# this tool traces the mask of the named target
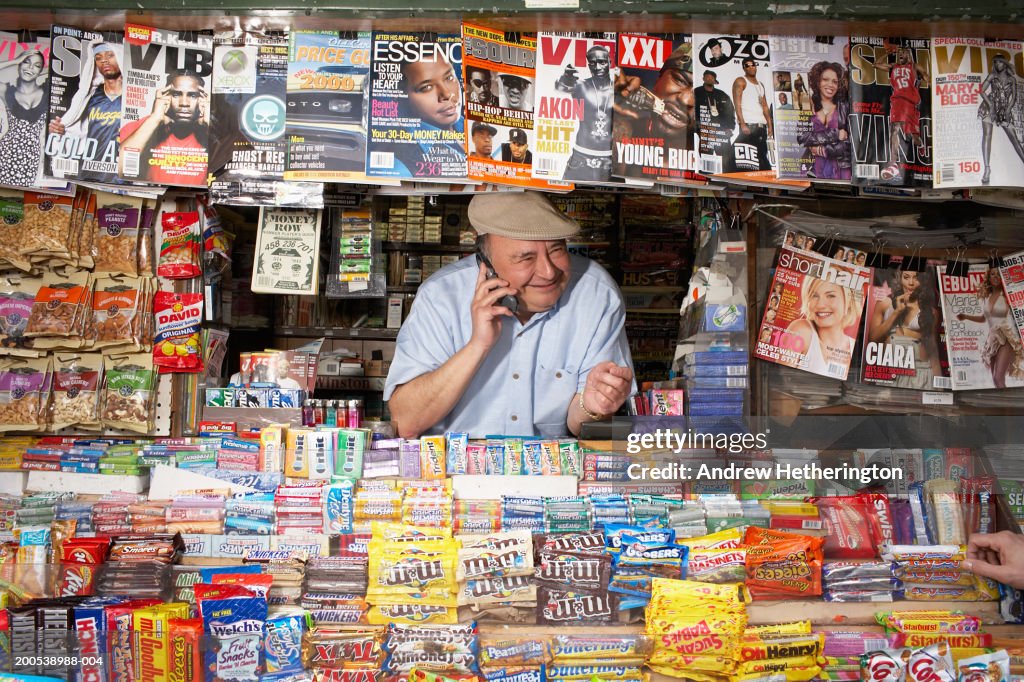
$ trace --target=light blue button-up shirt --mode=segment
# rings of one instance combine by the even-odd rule
[[[553,309],[533,315],[524,326],[516,317],[503,317],[501,335],[452,412],[427,433],[466,432],[473,438],[495,435],[558,437],[568,435],[567,416],[571,400],[584,388],[589,371],[598,363],[609,360],[632,369],[632,362],[624,328],[625,316],[624,303],[618,287],[602,266],[588,259],[571,255],[570,283]],[[395,355],[386,382],[384,400],[389,400],[395,388],[436,369],[467,344],[472,336],[471,306],[479,270],[474,257],[467,257],[438,271],[421,285],[409,315],[398,335]]]

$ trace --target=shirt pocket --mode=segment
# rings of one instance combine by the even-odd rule
[[[564,434],[567,428],[566,421],[570,403],[577,392],[579,372],[577,368],[553,366],[554,362],[546,365],[542,362],[538,363],[535,389],[536,401],[534,413],[535,425],[542,436],[555,432]]]

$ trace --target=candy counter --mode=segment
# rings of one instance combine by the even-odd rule
[[[848,491],[849,479],[821,483],[813,496],[769,486],[632,479],[630,466],[721,466],[716,451],[621,453],[605,442],[508,438],[473,441],[454,433],[402,441],[359,428],[279,426],[252,433],[220,433],[191,438],[122,441],[49,437],[5,440],[5,472],[47,461],[69,489],[79,480],[106,479],[115,487],[129,468],[148,475],[149,495],[141,491],[35,492],[0,497],[0,531],[10,540],[0,548],[0,585],[7,610],[0,664],[14,672],[48,674],[69,679],[171,679],[352,680],[470,678],[497,680],[748,680],[776,674],[792,680],[827,679],[910,679],[915,663],[954,679],[979,665],[1008,679],[1024,665],[1019,624],[1020,594],[961,569],[967,533],[1006,526],[992,481],[960,450],[901,453],[953,476],[913,483],[906,495],[881,485]],[[833,464],[836,453],[780,449],[729,456],[728,463],[740,469]],[[115,474],[77,473],[85,460]],[[879,455],[873,450],[852,454],[862,464]],[[93,670],[88,652],[107,652]]]

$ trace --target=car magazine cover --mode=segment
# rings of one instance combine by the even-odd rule
[[[372,72],[370,88],[370,138],[366,159],[367,174],[372,177],[444,182],[467,178],[462,75],[463,48],[461,36],[452,34],[374,32],[372,46]]]
[[[946,330],[946,339],[953,390],[970,390],[1000,388],[1024,385],[1024,352],[1007,298],[999,268],[995,264],[971,263],[964,273],[939,269],[939,279],[942,307]]]
[[[1013,319],[1023,341],[1024,341],[1024,250],[1007,256],[1003,257],[999,267],[1004,288]]]
[[[27,32],[23,34],[0,32],[0,118],[0,186],[29,189],[67,188],[66,181],[45,178],[43,153],[48,107],[50,40],[47,33]]]
[[[59,180],[108,184],[124,184],[118,176],[119,136],[122,106],[122,93],[123,32],[98,33],[61,25],[52,25],[51,32],[50,88],[49,113],[44,150],[48,176]]]
[[[171,31],[132,24],[125,24],[125,81],[120,133],[120,176],[127,180],[153,184],[207,187],[210,94],[213,54],[212,36],[195,33]]]
[[[777,149],[777,173],[779,178],[831,182],[849,182],[852,177],[852,158],[849,127],[850,106],[847,68],[849,40],[844,36],[830,37],[770,36],[769,40],[776,100],[783,93],[793,108],[774,107],[773,112]]]
[[[850,37],[850,85],[851,107],[849,123],[853,155],[853,181],[857,184],[932,188],[931,150],[932,132],[929,39],[865,37]]]
[[[211,140],[209,154],[209,165],[211,178],[210,195],[213,203],[243,205],[281,205],[322,206],[322,183],[286,183],[283,178],[287,154],[286,129],[286,89],[288,58],[288,38],[281,34],[262,34],[253,32],[232,31],[215,33],[212,84]]]
[[[616,58],[616,34],[542,33],[538,34],[536,78],[537,100],[534,115],[535,142],[532,151],[522,148],[512,139],[501,143],[502,158],[514,159],[525,155],[528,164],[532,154],[533,178],[580,183],[611,183],[612,127],[614,97],[613,84],[618,72]]]
[[[570,191],[574,186],[555,177],[547,178],[534,177],[532,171],[534,150],[537,145],[534,126],[534,112],[538,94],[536,84],[536,39],[530,34],[512,34],[476,25],[463,23],[462,27],[465,80],[468,86],[466,107],[468,174],[473,181],[519,186],[526,188]],[[478,87],[475,82],[485,84]]]
[[[613,118],[613,175],[633,179],[702,186],[707,184],[706,178],[699,173],[700,157],[697,148],[697,125],[693,103],[692,44],[690,34],[620,34],[618,44],[620,74],[615,83],[615,114]]]
[[[783,246],[771,285],[755,348],[755,357],[835,379],[846,380],[851,362],[866,297],[872,276],[871,269],[831,258],[812,251]]]
[[[867,296],[863,344],[862,382],[866,383],[918,390],[950,389],[948,361],[944,363],[945,350],[942,345],[943,325],[936,270],[928,264],[923,270],[904,268],[902,263],[890,263],[888,268],[875,268],[873,280]]]
[[[1024,42],[1011,40],[989,41],[979,38],[951,38],[937,37],[932,39],[932,111],[934,122],[934,188],[951,188],[982,186],[1005,187],[1024,187],[1024,89],[1020,80],[1024,75]]]
[[[319,274],[319,254],[322,211],[314,209],[262,207],[260,212],[251,287],[254,293],[314,295],[318,292]]]
[[[287,154],[284,176],[288,181],[304,180],[322,182],[366,182],[365,168],[371,44],[370,31],[344,34],[337,31],[297,30],[290,33],[286,95],[287,115],[285,134]]]
[[[747,36],[712,34],[695,34],[693,38],[695,70],[694,75],[694,98],[698,129],[702,172],[709,175],[737,175],[741,178],[750,173],[753,178],[775,179],[774,163],[775,147],[772,108],[776,105],[768,42],[758,36]]]

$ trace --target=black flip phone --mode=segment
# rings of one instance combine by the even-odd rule
[[[476,252],[476,258],[478,263],[484,265],[486,269],[486,279],[497,279],[497,275],[492,265],[487,257],[483,254],[482,250],[478,248]],[[518,299],[514,296],[510,295],[506,295],[499,300],[497,304],[504,307],[508,308],[512,314],[517,313],[518,307]]]

